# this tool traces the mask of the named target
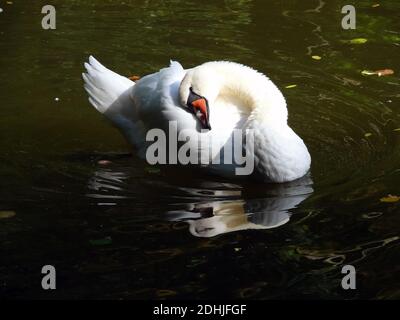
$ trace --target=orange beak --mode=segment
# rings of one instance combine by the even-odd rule
[[[204,98],[200,98],[198,99],[191,102],[191,103],[194,113],[198,118],[201,122],[204,128],[211,129],[209,122],[209,120],[208,109],[206,100]]]

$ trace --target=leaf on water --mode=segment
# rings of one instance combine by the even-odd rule
[[[342,43],[349,44],[365,44],[368,40],[365,38],[353,38],[355,39],[345,40],[341,40]]]
[[[156,294],[157,294],[158,297],[163,297],[174,296],[178,293],[176,291],[172,290],[164,289],[160,289],[162,290],[157,290]]]
[[[397,128],[392,131],[399,132],[400,132],[400,128]]]
[[[400,196],[396,196],[389,194],[389,195],[380,199],[381,202],[388,203],[392,203],[400,201]]]
[[[130,80],[135,82],[139,80],[140,80],[141,77],[137,75],[133,75],[127,78],[131,79]]]
[[[377,4],[373,4],[372,7],[375,8],[380,6],[380,5],[378,2]]]
[[[385,76],[394,74],[394,70],[390,69],[381,69],[383,70],[372,71],[368,70],[364,70],[360,73],[363,75],[369,76],[370,75],[378,75],[379,77],[381,76]]]
[[[99,246],[108,245],[112,243],[112,238],[108,236],[109,237],[106,237],[102,239],[93,239],[89,240],[90,244],[94,246]]]
[[[352,39],[348,42],[351,44],[363,44],[367,42],[368,40],[365,38],[356,38]]]
[[[13,211],[0,211],[0,219],[2,219],[11,218],[15,216],[17,214]]]
[[[375,75],[376,74],[379,76],[385,76],[394,74],[394,71],[391,69],[381,69],[383,70],[379,70],[375,71]]]
[[[322,58],[322,57],[317,55],[313,55],[311,58],[315,60],[321,60]]]
[[[370,76],[368,75],[373,75],[376,73],[373,71],[368,70],[364,70],[360,73],[363,75]]]
[[[297,87],[297,85],[295,84],[291,84],[293,85],[289,85],[284,88],[289,89]]]
[[[372,133],[364,133],[366,134],[363,136],[368,137],[372,136]]]
[[[160,173],[160,169],[156,167],[146,167],[145,170],[147,173],[155,174]]]

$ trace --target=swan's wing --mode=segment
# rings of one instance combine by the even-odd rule
[[[108,118],[114,125],[120,129],[130,143],[135,146],[140,156],[144,157],[148,143],[145,138],[148,131],[153,128],[161,128],[167,133],[170,121],[177,121],[178,131],[183,128],[195,128],[196,121],[191,113],[180,106],[179,95],[179,86],[186,72],[179,62],[171,61],[169,66],[153,74],[147,75],[135,83],[106,68],[91,56],[85,65],[87,72],[82,75],[85,82],[85,88],[89,95],[89,100],[94,107]]]
[[[135,104],[138,114],[141,119],[145,119],[145,123],[148,129],[155,128],[168,128],[168,121],[175,120],[181,122],[187,117],[192,118],[189,113],[180,107],[179,96],[179,86],[186,72],[179,62],[171,61],[170,66],[162,69],[158,72],[144,77],[137,82],[131,94],[131,97]]]
[[[148,129],[154,127],[154,122],[164,122],[163,113],[159,110],[167,106],[172,107],[174,102],[172,95],[177,93],[170,87],[180,82],[184,75],[184,71],[181,65],[177,62],[171,62],[170,66],[161,70],[157,73],[146,76],[136,83],[106,68],[91,55],[89,61],[85,66],[87,73],[82,74],[85,83],[84,87],[88,94],[90,103],[100,112],[106,116],[125,136],[131,144],[137,148],[140,156],[143,156],[144,148],[146,144],[145,136]]]
[[[130,143],[135,146],[141,157],[144,144],[144,139],[145,133],[143,123],[138,119],[135,106],[131,98],[131,92],[135,86],[134,82],[106,68],[92,56],[89,56],[89,63],[85,63],[85,67],[87,72],[82,74],[85,83],[84,87],[88,94],[90,103],[119,129]]]
[[[127,78],[120,75],[106,68],[91,55],[89,58],[89,63],[84,63],[87,73],[82,74],[85,83],[84,87],[88,94],[90,103],[101,113],[105,113],[113,104],[117,102],[121,95],[127,90],[133,87],[135,83]]]

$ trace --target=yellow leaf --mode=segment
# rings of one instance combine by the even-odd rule
[[[372,133],[364,133],[366,134],[363,136],[368,137],[372,136]]]
[[[381,202],[388,203],[392,203],[400,201],[400,196],[396,196],[389,194],[389,195],[380,199]]]
[[[353,38],[355,39],[345,40],[340,40],[341,43],[350,44],[364,44],[369,41],[367,40],[369,39],[363,38]]]
[[[172,290],[164,289],[160,289],[159,291],[158,289],[156,293],[158,297],[164,297],[173,296],[177,294],[177,292]]]
[[[363,75],[367,75],[365,76],[371,75],[375,75],[375,72],[373,71],[368,70],[364,70],[360,73]]]
[[[297,85],[295,84],[291,84],[293,85],[289,85],[284,88],[288,89],[297,87]]]
[[[348,42],[351,44],[363,44],[367,42],[368,40],[364,38],[354,38],[356,39],[352,39]]]
[[[2,219],[11,218],[15,216],[17,214],[13,211],[0,211],[0,219]]]
[[[323,58],[317,55],[315,55],[311,57],[312,59],[316,60],[320,60]]]
[[[397,128],[392,131],[399,132],[400,132],[400,128]]]
[[[375,8],[380,6],[380,5],[378,2],[377,4],[373,4],[372,7]]]

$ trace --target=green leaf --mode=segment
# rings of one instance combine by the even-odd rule
[[[322,57],[317,55],[313,55],[311,58],[315,60],[321,60],[322,58]]]
[[[289,89],[297,87],[297,85],[295,84],[291,84],[293,85],[289,85],[284,88]]]
[[[348,42],[351,44],[363,44],[367,42],[368,40],[364,38],[356,38],[352,39]]]
[[[341,40],[342,43],[349,44],[365,44],[368,40],[365,38],[353,38],[355,39],[345,40]]]
[[[366,134],[363,136],[368,137],[372,136],[372,133],[364,133]]]

